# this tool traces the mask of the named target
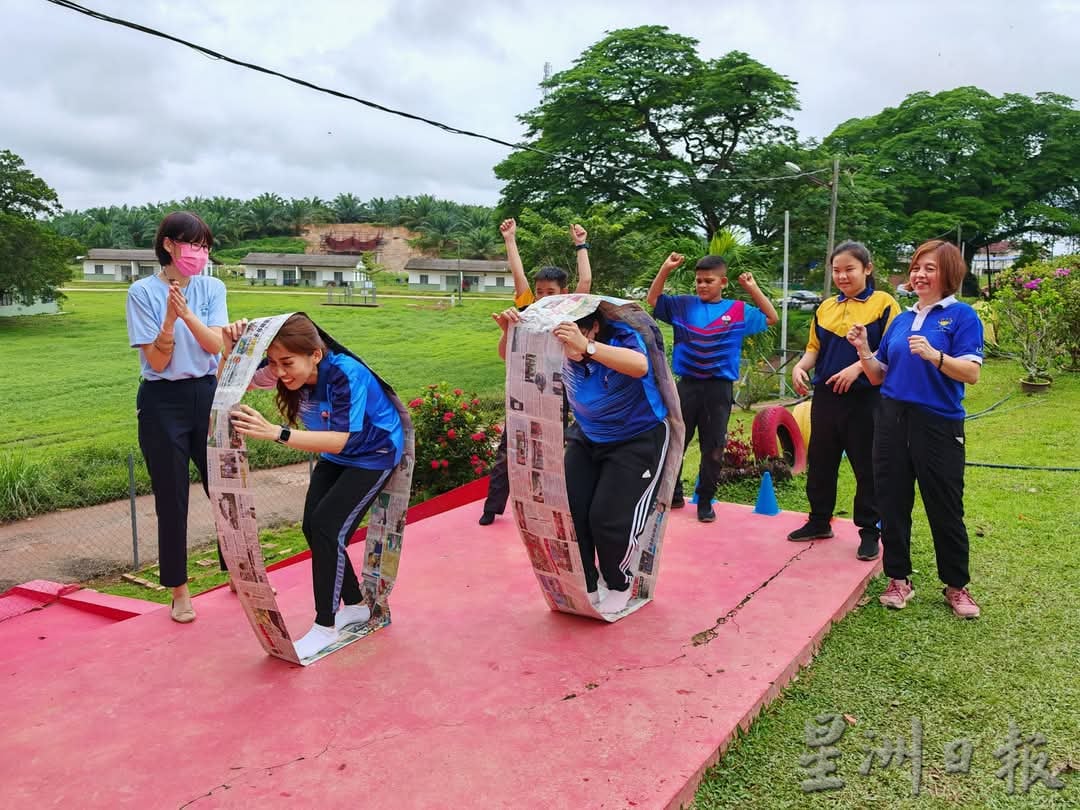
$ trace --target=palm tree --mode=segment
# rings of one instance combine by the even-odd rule
[[[373,222],[386,225],[398,225],[401,217],[401,198],[395,198],[388,200],[380,197],[371,199],[368,204]]]
[[[251,228],[252,236],[259,237],[278,235],[287,232],[289,228],[289,221],[286,216],[284,200],[278,194],[264,193],[247,202],[246,209],[246,216]]]
[[[492,259],[500,255],[503,249],[502,239],[497,236],[497,231],[491,227],[482,227],[478,228],[472,228],[463,232],[460,238],[460,243],[463,257],[473,259]]]
[[[457,217],[444,210],[437,210],[417,226],[421,236],[414,241],[415,245],[426,251],[433,251],[440,254],[456,247],[461,234],[460,221]]]
[[[353,223],[366,221],[370,214],[368,207],[357,197],[350,193],[341,193],[330,203],[329,207],[334,217],[334,221],[341,223]]]

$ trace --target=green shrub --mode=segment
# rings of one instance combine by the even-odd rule
[[[21,454],[11,453],[0,454],[0,521],[18,520],[45,511],[56,495],[55,488],[45,464],[31,461]]]
[[[449,490],[485,475],[495,455],[497,440],[503,428],[492,422],[482,409],[483,402],[473,394],[467,394],[460,388],[450,389],[448,383],[430,384],[421,395],[408,404],[414,426],[416,462],[413,484],[414,492],[432,496]]]

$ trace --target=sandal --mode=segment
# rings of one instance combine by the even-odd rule
[[[172,620],[181,623],[189,623],[195,621],[196,615],[193,606],[189,605],[187,608],[179,609],[176,605],[173,599],[170,606],[170,611]]]

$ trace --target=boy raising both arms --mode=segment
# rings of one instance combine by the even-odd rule
[[[712,522],[716,518],[712,505],[725,450],[727,429],[733,398],[733,383],[738,378],[743,339],[765,330],[779,319],[774,307],[757,285],[751,273],[742,273],[737,280],[757,306],[734,300],[726,300],[721,296],[728,281],[726,263],[720,256],[706,255],[695,266],[696,295],[665,295],[663,290],[669,274],[683,263],[684,255],[672,252],[664,262],[648,290],[647,301],[654,310],[654,317],[672,325],[674,330],[673,371],[680,377],[677,385],[686,432],[684,453],[697,431],[701,455],[697,489],[697,519],[702,522]],[[685,506],[681,470],[672,498],[671,508]]]
[[[509,267],[513,277],[515,289],[514,307],[492,316],[499,325],[502,332],[498,346],[499,356],[505,359],[507,333],[510,323],[518,318],[518,313],[536,300],[549,296],[567,293],[567,273],[560,268],[551,266],[541,267],[534,279],[535,292],[530,288],[516,243],[516,221],[511,218],[500,223],[500,231],[504,239]],[[496,515],[503,513],[509,494],[507,463],[507,439],[504,431],[489,476],[489,492],[478,524],[491,525]],[[587,231],[577,223],[569,227],[575,251],[578,280],[574,293],[589,294],[591,287],[591,267],[588,255]]]

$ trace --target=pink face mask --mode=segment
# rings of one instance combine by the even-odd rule
[[[199,275],[206,265],[208,258],[208,249],[205,247],[192,245],[188,243],[178,242],[180,256],[174,258],[173,263],[181,274],[187,277]]]

